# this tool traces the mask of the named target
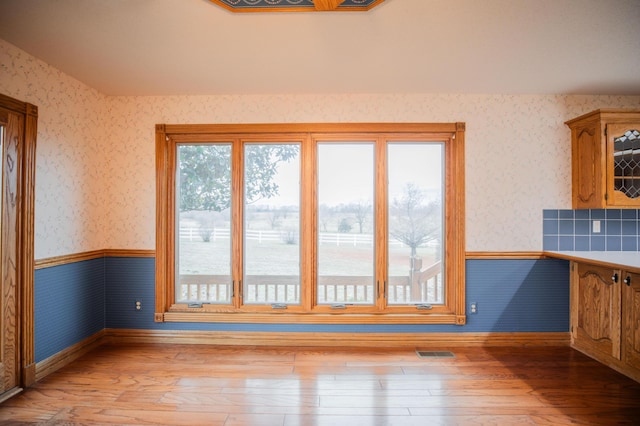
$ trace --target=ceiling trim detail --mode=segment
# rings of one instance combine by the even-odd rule
[[[227,9],[233,12],[302,12],[325,11],[367,11],[382,3],[385,0],[210,0],[211,2]]]

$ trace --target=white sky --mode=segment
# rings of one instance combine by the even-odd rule
[[[372,189],[374,176],[374,144],[342,144],[328,143],[319,145],[318,160],[322,167],[319,171],[319,191],[321,203],[332,206],[362,201],[373,201]],[[430,194],[442,194],[442,144],[435,143],[413,144],[394,143],[390,146],[388,167],[390,171],[389,191],[391,197],[402,193],[407,183],[414,183]],[[279,186],[279,196],[263,200],[257,203],[265,205],[299,205],[299,189],[300,163],[297,159],[286,163],[280,163],[275,181]]]

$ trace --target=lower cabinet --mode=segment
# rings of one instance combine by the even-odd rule
[[[632,273],[625,270],[577,262],[571,262],[571,339],[573,347],[607,365],[640,382],[640,274]]]
[[[622,359],[628,366],[636,371],[636,379],[640,381],[640,274],[627,273],[623,273],[622,289],[623,293],[622,298],[623,302],[622,335],[623,339],[622,346],[623,348]]]

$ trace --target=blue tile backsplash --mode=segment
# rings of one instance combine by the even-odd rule
[[[543,210],[543,250],[557,251],[640,251],[640,210],[634,209],[589,209],[587,210]]]

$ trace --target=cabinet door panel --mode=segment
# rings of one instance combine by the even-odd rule
[[[573,284],[572,295],[576,298],[573,304],[573,313],[572,324],[574,328],[574,344],[586,350],[595,350],[614,357],[620,360],[620,271],[614,271],[608,268],[585,264],[578,264],[578,274]],[[618,282],[614,282],[612,278],[616,273],[618,277]]]
[[[603,192],[601,160],[602,156],[602,146],[599,139],[600,133],[599,122],[592,122],[582,128],[574,130],[573,151],[573,186],[574,208],[601,208],[604,196]]]
[[[625,363],[639,370],[640,370],[640,274],[624,273],[623,280],[624,319],[623,327],[624,339],[624,350],[623,359]]]

